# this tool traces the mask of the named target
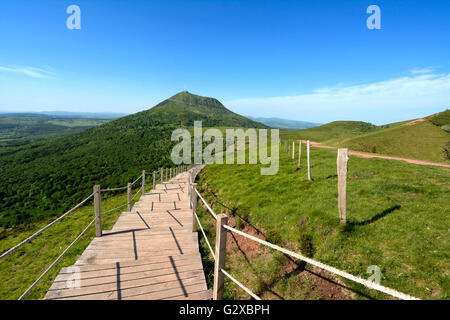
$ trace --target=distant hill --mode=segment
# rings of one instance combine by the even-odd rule
[[[30,140],[35,141],[55,137],[61,135],[73,133],[81,131],[106,122],[112,120],[106,116],[102,117],[98,116],[96,119],[93,114],[83,116],[83,114],[73,113],[62,115],[38,113],[2,113],[0,116],[0,146],[11,145],[16,145],[26,143]]]
[[[338,139],[361,134],[378,130],[382,129],[370,123],[358,121],[335,121],[330,123],[312,128],[300,130],[285,132],[282,133],[282,139],[304,139],[319,142],[321,142],[332,139]]]
[[[265,124],[273,128],[275,128],[287,130],[296,130],[301,129],[312,128],[318,126],[322,125],[321,124],[303,121],[294,120],[290,120],[272,117],[273,118],[256,117],[248,116],[249,119]]]
[[[105,119],[114,119],[128,115],[125,113],[101,112],[79,112],[59,111],[44,111],[38,113],[46,115],[59,117],[80,118],[84,118]]]
[[[264,128],[268,127],[227,110],[218,100],[194,95],[187,92],[181,92],[148,110],[120,118],[77,133],[46,141],[10,149],[0,154],[0,225],[7,226],[23,223],[58,214],[69,208],[91,193],[94,184],[99,184],[104,187],[124,185],[140,174],[142,169],[152,171],[162,166],[171,166],[170,152],[174,144],[170,139],[173,130],[181,126],[188,127],[192,126],[195,120],[203,120],[203,126],[246,127]]]
[[[352,150],[390,155],[409,158],[439,162],[450,161],[450,109],[446,111],[420,119],[417,119],[392,126],[388,126],[384,129],[357,136],[351,137],[338,142],[334,145],[341,147],[347,147]]]

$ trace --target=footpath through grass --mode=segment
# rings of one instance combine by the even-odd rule
[[[94,218],[93,202],[78,209],[70,215],[52,226],[34,239],[0,261],[0,300],[17,299],[48,267],[63,251],[84,229]],[[95,236],[95,223],[90,228],[32,290],[24,299],[42,299],[54,281],[61,268],[73,265]],[[55,217],[24,226],[3,230],[0,234],[0,252],[4,252],[25,239],[55,219]],[[102,212],[106,212],[127,202],[127,194],[108,193],[102,193]],[[103,230],[110,230],[122,212],[126,211],[126,206],[113,212],[103,215]],[[140,195],[137,194],[132,204],[139,200]],[[134,196],[139,189],[133,189]],[[148,186],[146,191],[152,187]],[[105,199],[105,195],[110,197]]]
[[[282,147],[280,153],[280,170],[276,176],[260,176],[260,165],[208,165],[200,173],[198,182],[200,191],[218,214],[223,211],[229,215],[238,228],[261,230],[267,240],[363,278],[369,278],[368,267],[375,265],[381,269],[381,285],[424,299],[450,299],[450,250],[449,239],[450,189],[449,168],[414,165],[394,160],[350,158],[348,177],[348,223],[344,226],[339,222],[337,204],[336,151],[312,148],[312,182],[307,180],[306,159],[302,158],[302,168],[297,170],[298,159],[290,160]],[[241,248],[228,248],[226,269],[236,278],[262,297],[268,299],[319,299],[330,298],[325,290],[317,290],[317,281],[305,275],[305,270],[314,271],[310,266],[294,268],[286,256],[257,245],[257,251],[250,254]],[[351,288],[353,293],[335,298],[378,299],[390,299],[391,297],[346,280],[335,278],[337,282]],[[199,215],[214,248],[215,222],[199,203]],[[231,282],[226,281],[225,298],[249,299],[248,295]],[[208,283],[212,286],[212,274],[213,262],[203,239],[201,245]]]

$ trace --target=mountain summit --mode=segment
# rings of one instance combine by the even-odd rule
[[[232,127],[255,128],[269,128],[266,125],[249,119],[233,112],[226,108],[221,102],[214,98],[201,96],[192,94],[186,91],[183,91],[163,101],[149,110],[144,111],[122,118],[127,121],[140,122],[144,122],[151,126],[168,125],[188,127],[193,126],[195,121],[200,120],[204,127]]]

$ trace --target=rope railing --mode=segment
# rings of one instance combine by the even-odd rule
[[[299,254],[283,248],[258,238],[247,234],[229,226],[225,225],[224,228],[230,231],[238,234],[252,240],[271,248],[293,257],[330,272],[358,283],[362,284],[367,287],[385,293],[403,300],[420,300],[412,296],[402,293],[390,288],[386,287],[365,279],[352,275],[348,273],[322,263]]]
[[[197,221],[203,235],[205,239],[205,241],[208,247],[213,258],[214,259],[215,259],[215,255],[213,250],[206,235],[199,219],[195,211],[193,213]]]
[[[52,268],[64,255],[86,232],[92,225],[95,222],[96,218],[94,218],[88,225],[77,237],[58,257],[39,277],[19,298],[18,300],[22,300],[36,285]]]
[[[135,199],[137,195],[141,193],[141,190],[139,190],[133,195],[135,196],[132,196],[131,200],[134,200]]]
[[[195,191],[202,201],[203,203],[214,218],[217,220],[217,216],[207,203],[195,187],[194,189]]]
[[[235,233],[273,249],[322,269],[342,277],[361,284],[370,289],[376,290],[403,300],[420,300],[417,298],[412,296],[381,285],[371,281],[353,275],[346,272],[320,262],[281,247],[243,232],[225,224],[221,226],[230,232]],[[255,295],[247,288],[235,279],[222,268],[219,270],[234,282],[241,288],[254,298],[260,299]],[[204,200],[196,188],[194,188],[197,194],[213,216],[217,221],[217,216]],[[203,233],[203,229],[196,214],[195,216]],[[216,261],[220,258],[213,254]],[[206,243],[212,252],[212,249],[208,242]],[[205,240],[206,238],[206,234],[204,234]]]
[[[260,298],[251,291],[241,283],[233,277],[227,272],[223,269],[220,270],[220,271],[231,280],[235,283],[242,289],[252,297],[256,300],[261,300],[261,298]]]
[[[69,215],[74,211],[77,209],[87,201],[95,194],[93,192],[92,194],[76,205],[76,206],[69,210],[61,216],[56,219],[52,222],[35,233],[18,244],[5,252],[0,256],[0,259],[2,259],[16,250],[25,244],[30,241],[56,223],[61,220],[65,217]]]
[[[123,186],[125,187],[111,188],[103,189],[99,190],[102,192],[117,191],[123,190],[127,189],[127,186]]]
[[[102,212],[102,215],[104,215],[111,212],[115,211],[123,207],[128,205],[128,203],[126,203],[122,205],[108,211],[104,212]]]
[[[133,185],[137,182],[142,178],[142,173],[135,181],[130,184]]]

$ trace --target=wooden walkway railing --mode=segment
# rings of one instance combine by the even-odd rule
[[[102,231],[85,250],[73,266],[67,268],[63,268],[46,295],[45,299],[196,299],[210,299],[212,295],[207,286],[198,245],[198,237],[193,219],[193,210],[191,198],[191,186],[197,172],[194,168],[176,175],[176,169],[165,170],[168,181],[158,184],[154,181],[155,188],[148,193],[142,187],[142,196],[130,211],[122,213],[111,231]],[[142,173],[142,185],[145,186],[145,172]],[[78,281],[75,286],[74,277]]]
[[[50,223],[5,252],[0,255],[0,261],[2,260],[21,247],[30,242],[55,224],[73,213],[79,208],[84,205],[93,198],[94,202],[94,207],[95,217],[75,239],[70,245],[65,248],[62,252],[30,286],[19,298],[19,300],[23,299],[39,282],[61,259],[73,246],[89,229],[95,222],[96,228],[96,236],[101,237],[106,234],[102,229],[102,216],[109,213],[120,209],[126,206],[127,212],[131,212],[131,202],[140,194],[145,196],[146,179],[145,181],[146,174],[145,169],[140,176],[134,181],[123,187],[101,189],[98,185],[94,186],[94,192],[75,206]],[[106,192],[123,191],[121,190],[127,190],[127,203],[105,212],[101,211],[101,193]],[[174,168],[163,168],[153,172],[153,189],[155,190],[159,179],[163,183],[170,180],[174,180],[175,176],[183,174],[193,166],[182,165]],[[142,184],[134,195],[131,194],[133,186],[141,180]],[[73,273],[70,277],[74,277]],[[188,181],[184,183],[187,185]]]

